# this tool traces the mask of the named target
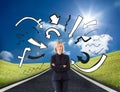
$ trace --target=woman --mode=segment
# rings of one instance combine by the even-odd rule
[[[54,49],[55,49],[56,54],[51,57],[51,67],[53,71],[52,80],[53,85],[55,92],[67,92],[68,86],[69,75],[68,74],[68,70],[70,70],[69,56],[64,54],[63,55],[64,47],[64,46],[62,42],[57,42],[57,43]]]

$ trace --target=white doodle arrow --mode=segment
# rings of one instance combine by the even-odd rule
[[[80,16],[78,16],[76,21],[73,27],[71,32],[69,34],[69,38],[73,36],[73,34],[76,30],[81,22],[83,18]]]
[[[102,56],[98,62],[97,64],[93,65],[93,67],[87,69],[79,67],[75,62],[74,60],[71,60],[71,62],[75,67],[84,72],[92,72],[96,70],[102,66],[102,65],[105,61],[107,57],[106,55],[102,55]]]
[[[34,45],[39,47],[41,49],[46,48],[48,47],[41,42],[39,42],[33,38],[29,38],[31,39],[28,39],[28,42]]]
[[[88,26],[95,25],[97,24],[97,21],[95,20],[93,20],[83,25],[84,30],[86,28],[88,28]]]
[[[58,30],[52,27],[50,28],[48,28],[46,32],[46,38],[50,39],[51,36],[49,34],[50,31],[52,31],[56,33],[58,37],[59,35],[60,37],[60,34]]]
[[[23,52],[23,55],[22,56],[18,56],[19,59],[21,59],[19,66],[20,67],[21,67],[26,53],[27,51],[31,51],[32,50],[28,47],[26,47]]]
[[[43,21],[40,19],[36,20],[35,18],[29,17],[25,17],[23,18],[16,23],[15,26],[17,26],[23,21],[27,19],[33,20],[34,21],[38,24],[40,28],[43,28],[43,25],[39,22]]]
[[[50,16],[51,22],[52,23],[57,25],[60,18],[56,15],[54,14]]]

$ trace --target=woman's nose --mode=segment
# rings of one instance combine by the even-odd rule
[[[59,49],[62,49],[62,47],[59,47]]]

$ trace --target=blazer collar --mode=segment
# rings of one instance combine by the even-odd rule
[[[59,55],[57,53],[56,56],[56,60],[59,61],[60,61],[58,57]],[[63,61],[63,52],[61,55],[62,56],[61,61]]]

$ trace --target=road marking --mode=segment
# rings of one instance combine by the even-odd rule
[[[71,70],[83,78],[96,85],[109,92],[119,92],[115,90],[100,83],[85,76],[71,68]]]
[[[6,91],[10,89],[23,83],[35,78],[45,73],[51,69],[52,68],[50,68],[46,70],[41,73],[27,79],[21,81],[8,86],[1,89],[0,88],[0,92],[2,92]]]

